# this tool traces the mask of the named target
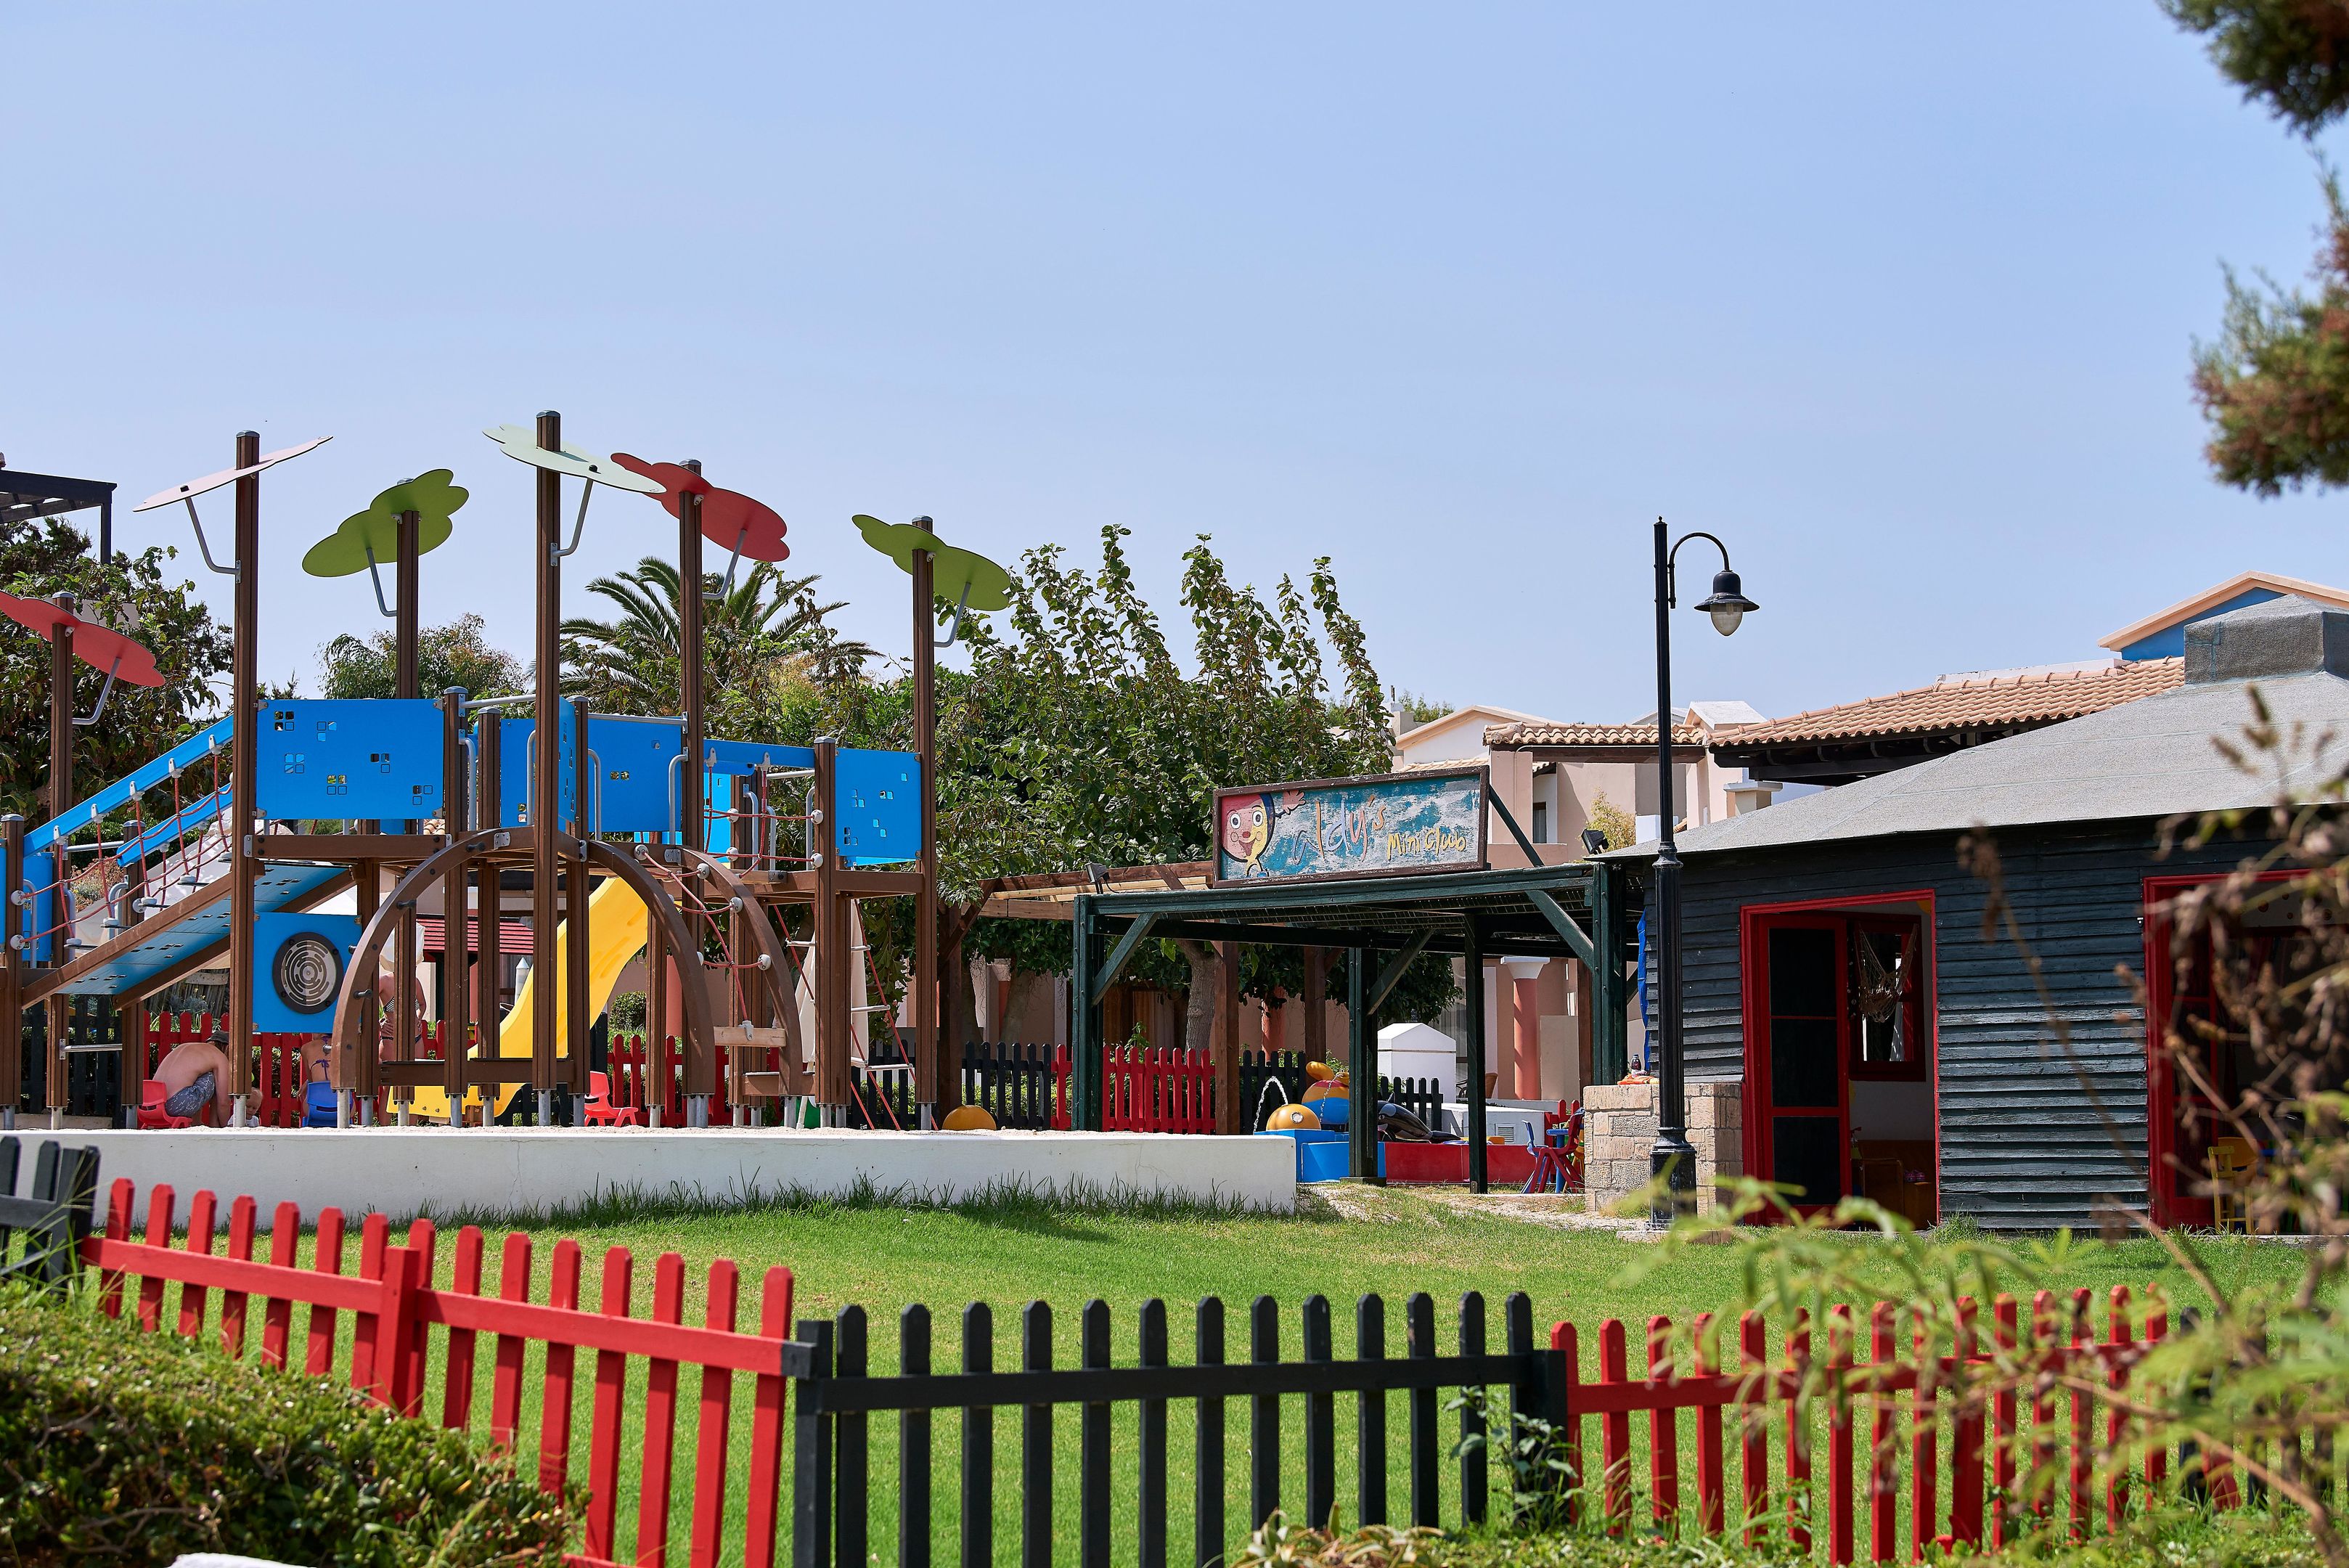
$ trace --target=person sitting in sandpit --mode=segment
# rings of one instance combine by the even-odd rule
[[[225,1033],[215,1032],[209,1040],[182,1042],[170,1049],[157,1067],[153,1077],[166,1086],[165,1113],[171,1116],[201,1119],[208,1104],[212,1109],[214,1122],[225,1123],[231,1108]]]

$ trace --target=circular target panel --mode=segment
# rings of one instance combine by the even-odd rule
[[[272,980],[278,997],[292,1012],[311,1015],[332,1007],[342,975],[345,960],[337,945],[316,932],[299,932],[288,938],[278,949],[272,964]]]

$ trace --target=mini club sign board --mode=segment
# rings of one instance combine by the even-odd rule
[[[1472,765],[1459,769],[1285,783],[1218,791],[1216,797],[1214,886],[1226,887],[1269,881],[1317,880],[1485,869],[1488,769]]]

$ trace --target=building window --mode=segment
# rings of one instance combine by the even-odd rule
[[[1531,835],[1533,842],[1538,845],[1550,843],[1548,826],[1548,810],[1547,802],[1537,801],[1532,804],[1532,825]]]

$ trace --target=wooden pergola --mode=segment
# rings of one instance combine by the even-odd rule
[[[1063,894],[1060,886],[1002,890],[1001,902],[1064,906],[1074,928],[1071,1028],[1072,1124],[1099,1130],[1102,1116],[1101,1002],[1143,940],[1186,939],[1222,944],[1227,972],[1238,943],[1288,946],[1346,953],[1350,1070],[1359,1113],[1351,1116],[1350,1173],[1358,1179],[1376,1180],[1377,1012],[1415,959],[1430,953],[1462,957],[1473,972],[1488,954],[1573,958],[1588,969],[1594,981],[1594,1051],[1599,1075],[1609,1082],[1623,1070],[1635,898],[1631,868],[1609,862],[1584,861],[1528,868],[1216,886],[1183,886],[1175,867],[1148,867],[1156,890],[1097,891],[1094,885],[1136,878],[1133,871],[1081,874]],[[1472,1064],[1467,1086],[1471,1180],[1475,1191],[1486,1189],[1483,987],[1466,986],[1464,1028]],[[1217,1081],[1237,1084],[1238,1030],[1234,1017],[1218,1032]],[[1236,1096],[1219,1096],[1218,1131],[1241,1131]],[[1222,1005],[1236,1011],[1236,991],[1226,985]]]

